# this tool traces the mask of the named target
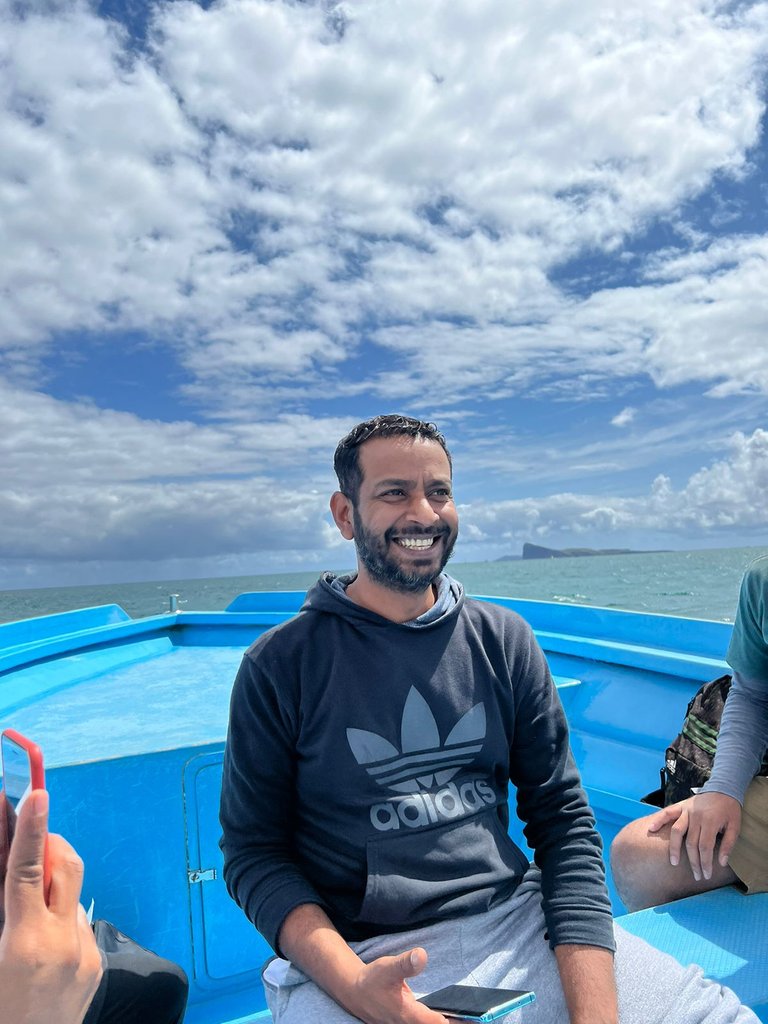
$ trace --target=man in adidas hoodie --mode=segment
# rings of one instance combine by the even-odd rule
[[[340,489],[331,497],[331,512],[342,535],[356,544],[358,571],[348,578],[325,574],[310,591],[299,616],[262,635],[245,655],[232,694],[221,803],[225,881],[232,896],[278,953],[262,974],[275,1024],[441,1024],[444,1018],[415,997],[453,982],[535,990],[538,1001],[519,1012],[523,1021],[617,1024],[636,1024],[757,1020],[733,995],[624,932],[615,939],[598,834],[570,752],[565,718],[543,655],[525,621],[505,608],[465,598],[462,587],[443,572],[457,537],[458,518],[451,491],[451,460],[443,436],[430,424],[400,416],[382,416],[358,425],[338,446],[334,462]],[[534,867],[507,835],[509,782],[536,862]]]

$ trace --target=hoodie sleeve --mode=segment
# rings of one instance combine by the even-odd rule
[[[726,659],[731,668],[745,679],[768,680],[768,558],[760,558],[748,566],[740,586],[739,603]]]
[[[614,950],[612,911],[606,885],[601,841],[570,748],[566,717],[544,655],[528,626],[513,659],[512,687],[515,698],[515,727],[510,760],[510,779],[517,788],[518,814],[525,823],[524,831],[537,865],[541,869],[543,906],[551,947],[561,944],[588,944]]]
[[[281,687],[260,664],[252,649],[244,656],[232,692],[228,733],[224,757],[220,813],[223,834],[220,843],[224,858],[224,877],[229,893],[268,942],[278,952],[278,935],[286,916],[298,905],[312,903],[324,906],[324,901],[303,875],[293,854],[292,829],[294,806],[295,737],[297,725],[297,712],[283,696],[291,690],[290,680],[281,680]]]

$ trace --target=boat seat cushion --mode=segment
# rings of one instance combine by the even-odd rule
[[[768,973],[765,951],[765,943],[768,930],[768,893],[746,895],[733,886],[723,888],[657,907],[618,917],[615,922],[627,931],[648,941],[651,945],[672,955],[683,965],[696,964],[702,967],[705,975],[722,983],[735,991],[743,1003],[755,1008],[768,1002]]]

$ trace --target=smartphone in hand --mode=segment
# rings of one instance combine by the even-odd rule
[[[531,991],[463,985],[452,985],[423,996],[418,1000],[428,1007],[449,1017],[478,1022],[492,1022],[518,1008],[534,1001],[536,995]]]
[[[9,843],[13,840],[17,818],[23,804],[33,790],[45,789],[45,781],[42,751],[39,746],[15,730],[8,728],[3,731],[0,737],[0,755],[2,759],[3,788],[7,820],[7,832]],[[50,888],[50,871],[46,852],[44,863],[44,882],[46,897]]]

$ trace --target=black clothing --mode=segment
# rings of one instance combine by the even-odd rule
[[[181,967],[140,946],[108,922],[99,920],[94,923],[95,936],[103,958],[105,969],[99,986],[82,1024],[181,1024],[185,1014],[188,992],[188,979]]]
[[[570,751],[565,716],[543,654],[530,628],[518,615],[498,605],[465,598],[457,583],[457,603],[437,620],[415,627],[393,622],[348,600],[333,588],[330,573],[311,589],[299,615],[262,635],[245,655],[233,689],[221,800],[225,878],[230,892],[274,949],[286,914],[301,904],[320,904],[347,942],[483,911],[513,893],[527,867],[527,859],[507,834],[509,781],[516,787],[517,810],[542,873],[543,902],[551,944],[578,943],[614,948],[611,909],[605,886],[600,840]]]

